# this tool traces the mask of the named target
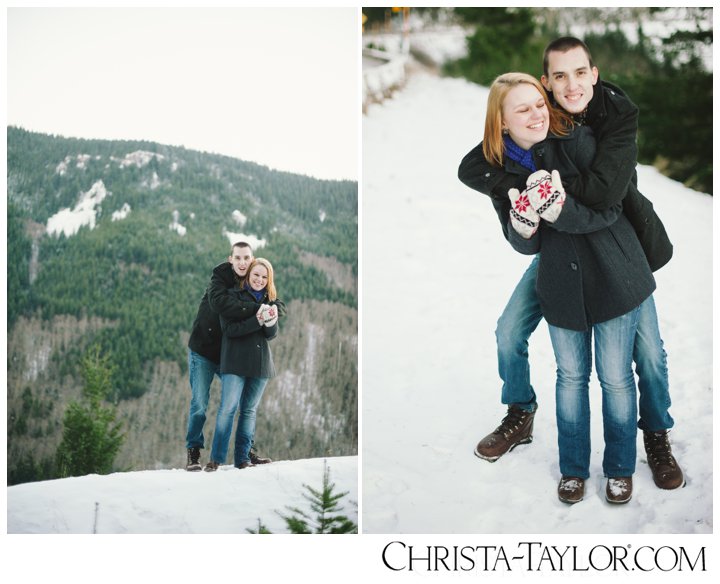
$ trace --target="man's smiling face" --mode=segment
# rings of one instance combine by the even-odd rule
[[[548,74],[542,76],[542,82],[546,89],[552,92],[556,102],[568,113],[575,114],[584,111],[592,98],[594,87],[598,79],[598,71],[596,67],[591,67],[587,54],[582,47],[575,47],[565,52],[555,51],[548,52]]]

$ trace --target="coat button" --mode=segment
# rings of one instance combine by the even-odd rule
[[[485,178],[489,178],[491,175],[492,174],[488,172],[484,174]]]
[[[576,263],[575,262],[571,262],[570,266],[573,271],[577,271],[578,267]]]

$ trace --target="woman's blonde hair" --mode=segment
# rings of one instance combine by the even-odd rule
[[[273,301],[277,299],[277,294],[274,282],[274,271],[272,265],[267,259],[261,258],[254,258],[246,273],[247,275],[245,279],[247,281],[253,268],[257,265],[260,265],[266,268],[268,273],[268,279],[266,287],[266,292],[269,300]]]
[[[503,165],[504,145],[502,134],[502,124],[503,104],[507,95],[511,89],[523,83],[531,85],[537,89],[543,98],[548,109],[550,122],[549,132],[558,135],[566,135],[572,126],[572,120],[566,113],[552,107],[547,94],[539,80],[528,74],[517,72],[510,72],[499,76],[493,82],[490,88],[487,106],[484,137],[482,145],[485,158],[493,165],[499,167]]]

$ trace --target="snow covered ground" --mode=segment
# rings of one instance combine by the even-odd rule
[[[505,241],[489,199],[459,183],[456,173],[461,157],[482,139],[487,89],[461,80],[416,75],[394,99],[370,107],[363,121],[362,246],[362,530],[374,534],[709,534],[713,528],[712,197],[690,190],[643,165],[638,168],[640,190],[653,201],[675,246],[674,259],[656,274],[658,288],[655,297],[668,358],[675,425],[670,440],[687,478],[685,489],[664,492],[654,487],[639,435],[634,499],[627,505],[611,508],[603,499],[604,480],[601,472],[602,432],[599,386],[594,375],[591,388],[593,458],[585,501],[572,507],[559,502],[555,493],[559,477],[554,406],[555,366],[546,325],[542,323],[530,341],[532,380],[540,401],[532,444],[519,447],[492,465],[473,456],[474,444],[498,425],[506,409],[501,405],[494,336],[496,320],[530,259],[514,252]]]
[[[240,471],[231,465],[223,466],[216,473],[187,472],[183,469],[130,472],[105,475],[94,475],[16,485],[7,489],[8,516],[7,523],[8,533],[65,534],[245,534],[247,528],[257,530],[258,518],[272,533],[288,533],[285,522],[275,511],[289,514],[286,505],[304,510],[314,517],[303,494],[308,494],[303,484],[322,491],[323,471],[323,458],[293,461],[279,461]],[[335,483],[334,493],[349,492],[342,500],[345,514],[357,523],[357,506],[353,504],[358,502],[357,457],[327,458],[331,482]]]

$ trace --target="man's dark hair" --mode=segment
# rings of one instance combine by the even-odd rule
[[[581,47],[585,52],[588,58],[589,62],[591,68],[595,66],[590,51],[584,42],[576,37],[567,36],[565,37],[561,37],[550,42],[545,49],[543,57],[543,71],[546,77],[549,75],[548,68],[548,56],[550,52],[560,52],[564,53],[577,47]]]
[[[239,241],[232,244],[231,249],[231,256],[232,254],[232,250],[237,247],[241,248],[245,247],[249,248],[252,253],[253,251],[252,246],[248,243],[244,241]]]

